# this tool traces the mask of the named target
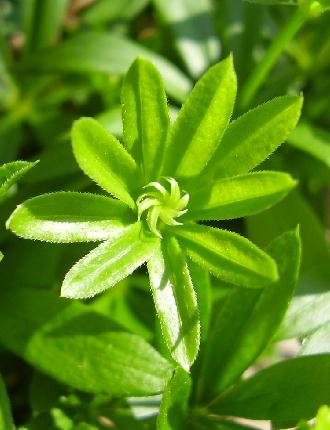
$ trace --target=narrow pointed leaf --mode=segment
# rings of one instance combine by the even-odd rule
[[[0,374],[0,429],[9,430],[13,430],[15,429],[14,425],[10,408],[10,405],[4,382]]]
[[[122,92],[122,107],[124,131],[124,141],[127,148],[137,161],[141,161],[143,175],[146,183],[150,182],[153,178],[157,177],[160,169],[164,147],[166,142],[169,124],[169,117],[166,96],[161,77],[158,71],[149,61],[139,58],[133,63],[125,77]]]
[[[105,190],[121,200],[134,209],[135,203],[129,192],[137,187],[139,182],[138,169],[134,160],[117,139],[97,122],[91,118],[82,118],[74,123],[72,130],[72,144],[75,157],[81,169],[93,180]]]
[[[218,146],[232,114],[237,89],[236,78],[232,57],[228,58],[210,68],[198,82],[180,111],[176,121],[166,150],[165,159],[164,174],[176,177],[190,178],[199,174],[204,168]]]
[[[185,426],[188,414],[189,399],[192,383],[190,376],[187,372],[177,367],[172,377],[167,384],[164,391],[157,421],[157,430],[182,430]]]
[[[23,175],[37,164],[37,162],[16,161],[8,163],[0,166],[0,201],[5,194],[13,184],[19,180]]]
[[[235,233],[215,228],[199,225],[192,224],[173,228],[173,234],[177,235],[181,244],[184,246],[192,260],[199,264],[218,278],[235,285],[252,288],[260,288],[278,279],[278,274],[275,261],[263,251],[247,239]]]
[[[86,298],[91,297],[113,286],[133,272],[137,268],[147,261],[150,256],[154,251],[157,239],[150,237],[145,237],[141,228],[141,223],[138,222],[123,230],[120,235],[103,243],[93,250],[74,265],[67,274],[62,285],[61,295],[65,297],[74,298]]]
[[[37,369],[58,381],[76,389],[91,393],[109,394],[117,397],[153,395],[162,391],[172,372],[172,366],[153,348],[139,336],[126,332],[109,318],[76,301],[64,300],[49,292],[38,289],[24,288],[7,289],[3,287],[0,292],[0,342],[2,346],[22,358]]]
[[[203,364],[203,386],[201,394],[204,400],[212,400],[217,392],[221,392],[236,380],[255,360],[266,347],[274,335],[288,307],[297,282],[300,261],[301,245],[298,231],[294,231],[283,234],[273,241],[266,250],[277,262],[280,278],[277,282],[270,285],[261,290],[235,289],[227,298],[213,327],[213,331],[207,344],[207,350]]]
[[[234,121],[229,125],[217,150],[204,174],[212,172],[216,178],[227,176],[232,176],[248,172],[257,166],[279,147],[287,138],[296,125],[299,118],[303,101],[301,97],[291,96],[282,96],[274,99],[251,110]]]
[[[284,173],[265,171],[221,179],[194,192],[190,196],[189,212],[185,215],[185,219],[204,220],[212,220],[231,219],[251,215],[262,211],[272,206],[285,197],[290,190],[296,185],[296,181],[289,175]]]
[[[7,227],[12,231],[19,236],[30,239],[34,239],[51,242],[70,242],[93,241],[105,240],[114,237],[119,234],[128,223],[132,217],[132,213],[126,205],[117,200],[107,197],[87,193],[65,192],[55,192],[57,193],[45,194],[28,200],[17,207],[7,222]]]
[[[330,404],[330,392],[329,388],[330,374],[330,354],[322,354],[296,358],[284,361],[258,372],[255,376],[240,383],[227,393],[214,402],[210,409],[214,413],[219,413],[223,415],[230,415],[260,420],[270,420],[284,422],[297,421],[301,419],[310,419],[315,416],[319,407],[325,404]]]
[[[148,263],[148,267],[152,292],[163,335],[167,345],[174,359],[188,372],[198,353],[199,345],[200,331],[198,310],[196,296],[194,291],[185,257],[176,239],[172,237],[163,240],[163,244],[154,251]]]

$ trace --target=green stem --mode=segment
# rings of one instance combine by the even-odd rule
[[[287,23],[271,44],[264,56],[255,68],[248,78],[242,90],[240,102],[240,108],[245,111],[249,106],[255,95],[267,76],[273,66],[283,51],[298,31],[308,19],[308,15],[304,9],[299,7],[295,13]]]

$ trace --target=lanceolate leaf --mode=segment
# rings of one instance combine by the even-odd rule
[[[322,354],[296,358],[284,361],[261,371],[251,378],[242,382],[216,401],[211,407],[211,411],[223,415],[231,415],[260,420],[287,421],[297,421],[301,419],[309,419],[315,416],[319,407],[325,404],[330,404],[330,392],[329,388],[330,372],[330,354]]]
[[[180,430],[184,429],[188,414],[188,404],[192,382],[189,374],[182,369],[179,368],[175,370],[172,378],[167,384],[164,391],[157,421],[157,430]]]
[[[208,184],[190,195],[189,211],[185,216],[186,219],[202,220],[216,220],[236,218],[253,214],[260,212],[275,204],[284,197],[297,183],[288,174],[277,172],[256,172],[254,173],[217,180],[212,184]]]
[[[35,239],[52,242],[70,242],[93,241],[103,240],[115,237],[120,233],[130,220],[132,213],[126,205],[117,200],[99,195],[85,193],[67,192],[56,192],[58,193],[45,194],[26,201],[15,210],[7,222],[7,227],[19,236],[30,239]]]
[[[37,164],[37,162],[15,161],[0,166],[0,201],[4,196],[5,194],[14,183],[18,180],[28,171]]]
[[[74,123],[72,130],[72,144],[75,157],[82,170],[101,187],[133,208],[135,207],[135,203],[130,194],[130,190],[134,189],[139,183],[138,169],[134,160],[127,152],[116,138],[100,125],[97,121],[90,118],[82,118]]]
[[[164,174],[176,177],[190,178],[199,174],[204,168],[218,146],[232,114],[236,93],[237,86],[232,57],[228,57],[227,59],[210,68],[198,82],[180,111],[173,128],[165,156]]]
[[[229,125],[217,150],[209,165],[205,170],[205,174],[213,173],[216,178],[235,175],[245,173],[254,168],[264,160],[283,143],[295,126],[299,118],[302,104],[302,98],[293,96],[284,96],[272,100],[251,110],[234,121]]]
[[[9,430],[13,430],[15,429],[11,413],[9,400],[7,394],[5,385],[3,380],[1,376],[0,377],[0,429]]]
[[[300,240],[298,231],[293,231],[284,234],[271,243],[266,250],[277,262],[280,278],[277,282],[268,286],[261,290],[235,289],[228,297],[224,304],[216,321],[207,345],[207,350],[203,365],[203,376],[201,380],[203,384],[201,395],[205,400],[212,400],[217,392],[221,392],[231,384],[250,366],[271,340],[287,309],[297,282],[300,259]]]
[[[141,229],[141,223],[138,222],[123,230],[120,235],[103,243],[93,250],[74,265],[67,274],[63,283],[61,292],[62,296],[72,298],[86,298],[91,297],[113,286],[133,272],[137,268],[146,262],[155,249],[158,239],[154,237],[146,237]]]
[[[181,243],[187,250],[189,256],[196,262],[219,278],[225,281],[236,285],[253,288],[260,288],[273,281],[277,281],[278,277],[276,264],[272,258],[255,245],[245,238],[231,232],[215,228],[199,225],[192,224],[173,228],[173,233],[177,235]]]
[[[166,343],[174,359],[187,371],[195,360],[199,349],[200,331],[198,309],[196,297],[191,280],[188,267],[182,250],[174,237],[163,239],[163,244],[154,251],[148,263],[148,267],[150,278],[151,288],[162,330]]]
[[[169,117],[166,96],[161,77],[159,73],[153,64],[143,59],[139,58],[131,66],[125,78],[122,90],[122,106],[124,133],[124,139],[126,147],[137,160],[141,160],[143,174],[146,184],[159,175],[159,171],[162,161],[163,148],[166,142],[169,124]]]
[[[9,290],[3,287],[0,292],[0,343],[9,350],[21,357],[37,369],[63,383],[80,390],[92,393],[107,393],[117,397],[151,395],[162,391],[171,374],[171,366],[147,343],[139,336],[125,332],[108,318],[75,301],[68,301],[41,290],[22,288]]]

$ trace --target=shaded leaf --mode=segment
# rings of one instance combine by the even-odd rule
[[[137,268],[147,261],[155,249],[158,239],[154,237],[145,237],[141,228],[141,223],[137,222],[123,230],[116,238],[108,240],[100,245],[76,263],[69,271],[66,275],[62,286],[61,295],[65,297],[74,298],[86,298],[91,297],[113,286],[133,272]]]
[[[4,382],[1,376],[0,377],[0,428],[4,430],[13,430],[15,429],[14,425],[10,408],[10,405]]]
[[[138,336],[126,333],[108,318],[90,310],[86,305],[58,298],[50,293],[41,290],[23,288],[10,290],[0,289],[0,343],[38,369],[59,381],[80,390],[92,393],[107,393],[115,396],[148,395],[161,392],[171,373],[171,367],[151,346]]]
[[[67,242],[96,241],[103,240],[115,237],[120,233],[130,220],[130,212],[126,205],[117,200],[99,195],[85,193],[67,192],[56,192],[58,193],[45,194],[31,199],[18,206],[7,222],[7,227],[12,231],[19,236],[30,239],[34,239],[52,242]]]
[[[181,243],[187,250],[189,256],[197,263],[216,276],[225,281],[236,285],[253,288],[259,288],[273,281],[276,281],[278,277],[277,269],[274,260],[258,247],[245,238],[235,233],[215,228],[192,224],[172,228],[173,234],[177,235]]]
[[[236,93],[237,86],[232,57],[229,57],[209,69],[197,83],[186,102],[181,109],[172,129],[165,155],[164,173],[171,176],[189,178],[198,175],[204,168],[218,146],[232,114]]]
[[[306,356],[287,360],[274,365],[259,372],[254,376],[240,383],[217,400],[210,408],[212,412],[260,420],[287,421],[297,421],[301,419],[309,419],[315,416],[319,407],[330,402],[329,382],[330,378],[330,354]]]
[[[154,250],[148,263],[148,267],[152,292],[163,335],[167,345],[174,359],[188,372],[195,359],[199,350],[200,332],[199,317],[196,297],[185,258],[184,254],[175,238],[172,237],[163,239],[162,246]]]
[[[182,369],[178,368],[175,371],[171,379],[167,384],[164,391],[157,421],[157,430],[182,430],[185,426],[188,414],[188,404],[192,382],[190,376]]]
[[[97,122],[91,118],[82,118],[74,123],[72,130],[72,144],[75,157],[80,167],[87,175],[108,192],[112,194],[133,208],[135,207],[135,203],[129,192],[134,188],[138,186],[139,179],[137,166],[134,160],[123,147],[120,142]]]
[[[266,249],[269,254],[277,262],[280,278],[277,282],[268,286],[261,290],[234,289],[226,300],[214,325],[213,330],[209,339],[203,365],[202,390],[201,395],[208,400],[214,398],[216,392],[221,392],[236,380],[255,360],[270,342],[287,309],[296,285],[299,269],[301,248],[298,230],[283,234],[276,239]]]
[[[124,141],[127,148],[137,161],[141,162],[141,169],[146,183],[157,177],[159,172],[162,161],[163,151],[166,142],[169,125],[169,116],[166,96],[161,77],[159,73],[152,63],[140,58],[133,63],[125,77],[122,89],[122,108],[124,132]]]
[[[296,185],[296,181],[291,178],[288,174],[277,172],[263,171],[218,180],[192,192],[190,196],[189,210],[185,217],[186,219],[201,220],[217,220],[237,218],[254,214],[264,210],[275,204],[287,195],[288,192]]]

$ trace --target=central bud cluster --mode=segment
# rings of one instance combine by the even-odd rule
[[[138,218],[141,219],[142,214],[147,211],[146,219],[151,232],[161,238],[160,227],[161,229],[161,223],[173,226],[183,224],[175,220],[187,212],[186,208],[189,201],[189,194],[185,192],[181,193],[178,183],[174,178],[168,177],[163,177],[162,180],[169,190],[159,182],[152,182],[142,188],[144,188],[148,190],[139,197],[136,202],[138,210]]]

